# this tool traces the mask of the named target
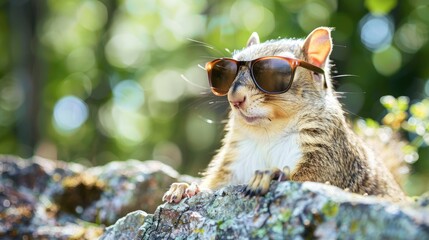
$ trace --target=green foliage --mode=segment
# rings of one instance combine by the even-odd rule
[[[383,119],[383,123],[397,130],[402,130],[410,134],[411,141],[403,150],[408,154],[415,152],[421,147],[427,147],[429,144],[429,97],[409,105],[409,98],[403,96],[396,98],[389,96],[385,96],[381,98],[381,102],[388,112]],[[413,162],[417,160],[417,158],[409,158],[409,162]]]
[[[383,122],[384,124],[389,126],[396,130],[400,128],[402,124],[407,117],[408,115],[406,111],[408,110],[409,104],[409,98],[407,97],[402,96],[396,99],[392,96],[388,95],[387,96],[383,96],[380,100],[381,104],[385,107],[388,112],[384,118],[383,117]]]
[[[386,111],[385,115],[382,119],[382,125],[375,120],[369,118],[364,121],[361,120],[357,121],[356,130],[362,134],[370,137],[376,135],[381,139],[380,136],[392,136],[391,132],[397,132],[403,140],[408,140],[405,145],[401,149],[404,155],[403,161],[412,165],[412,173],[405,184],[406,190],[412,195],[419,194],[427,189],[419,183],[427,180],[427,168],[429,164],[427,160],[428,147],[429,143],[429,98],[425,98],[419,101],[414,101],[411,105],[409,98],[404,96],[396,98],[390,95],[381,97],[380,101]],[[389,142],[392,139],[384,139]]]

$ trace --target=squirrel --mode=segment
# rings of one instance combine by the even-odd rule
[[[389,170],[372,150],[350,127],[331,83],[329,57],[332,51],[331,27],[320,27],[315,29],[304,39],[285,39],[271,40],[261,43],[256,32],[251,35],[244,49],[234,52],[232,59],[239,61],[249,61],[269,56],[278,56],[303,61],[324,70],[325,76],[303,67],[297,67],[290,88],[284,93],[272,94],[261,91],[255,83],[255,72],[251,73],[251,65],[240,66],[229,89],[225,92],[231,107],[222,146],[212,160],[203,176],[200,184],[173,183],[163,197],[163,201],[176,203],[186,197],[191,197],[201,191],[215,190],[227,185],[238,184],[248,184],[245,190],[247,195],[263,195],[268,192],[271,181],[275,179],[301,182],[310,181],[330,184],[354,193],[365,195],[374,195],[395,201],[405,200],[405,195]],[[253,68],[258,67],[253,63]]]

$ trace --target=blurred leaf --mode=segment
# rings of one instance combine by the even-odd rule
[[[417,103],[412,105],[410,109],[411,114],[418,119],[424,120],[423,119],[428,117],[429,115],[429,107],[428,105],[423,103],[424,102],[419,102]]]
[[[397,102],[398,110],[402,111],[406,111],[408,109],[409,105],[409,98],[405,96],[400,96],[397,100]]]
[[[365,0],[365,5],[371,13],[376,14],[380,14],[380,15],[389,13],[391,10],[397,6],[397,0]]]
[[[393,109],[396,104],[396,99],[392,96],[390,95],[385,96],[381,97],[380,101],[383,106],[388,110],[389,110],[389,111]]]
[[[373,128],[377,128],[379,127],[379,123],[376,121],[372,119],[368,118],[365,120],[367,127]]]

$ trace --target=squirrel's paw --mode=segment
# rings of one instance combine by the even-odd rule
[[[196,183],[191,183],[190,185],[186,183],[173,183],[170,187],[170,188],[164,195],[162,199],[162,200],[167,202],[170,203],[176,203],[180,202],[183,198],[187,197],[191,197],[195,195],[199,192],[200,192],[200,189]]]
[[[285,167],[284,166],[283,171],[277,168],[270,170],[261,171],[257,170],[254,175],[251,179],[247,187],[245,188],[244,193],[245,196],[265,195],[268,191],[270,186],[271,180],[281,181],[285,181],[289,180],[290,171],[289,167]]]

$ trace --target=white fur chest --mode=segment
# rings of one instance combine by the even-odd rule
[[[299,145],[299,137],[298,133],[294,133],[279,138],[274,141],[262,141],[258,142],[253,140],[246,139],[239,142],[237,159],[233,163],[230,170],[232,174],[231,179],[231,184],[247,184],[250,179],[256,170],[270,170],[276,167],[283,170],[283,167],[288,166],[292,172],[296,166],[302,155]]]

